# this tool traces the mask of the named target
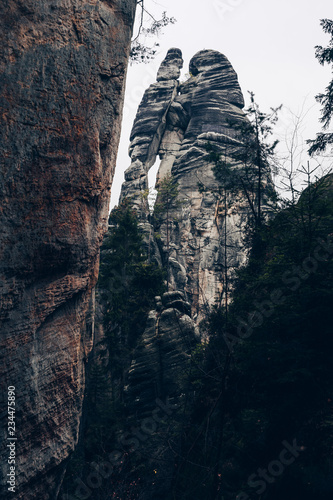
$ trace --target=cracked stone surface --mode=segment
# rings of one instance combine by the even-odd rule
[[[17,406],[16,486],[15,499],[55,499],[60,486],[66,460],[77,442],[85,381],[85,362],[92,346],[92,325],[87,313],[93,309],[92,291],[98,276],[99,248],[107,226],[109,197],[119,139],[125,80],[136,0],[99,1],[95,0],[10,0],[1,3],[0,12],[0,219],[0,293],[2,398],[8,385],[15,385]],[[7,472],[7,450],[2,450],[1,481],[4,485]],[[2,420],[2,443],[8,435]],[[1,498],[14,496],[6,489]]]
[[[147,486],[141,495],[144,500],[155,498],[164,498],[165,493],[171,486],[173,474],[174,454],[175,449],[179,452],[180,441],[175,444],[172,452],[168,443],[179,435],[187,406],[193,394],[193,389],[189,381],[193,364],[191,360],[191,355],[199,340],[199,332],[194,322],[189,315],[191,306],[185,301],[183,293],[177,291],[163,294],[162,298],[156,296],[157,308],[149,313],[145,330],[134,352],[131,366],[127,378],[128,385],[125,394],[125,402],[127,414],[126,425],[130,428],[146,429],[150,437],[145,441],[141,464],[147,468],[148,477]],[[157,464],[164,464],[159,469],[159,480],[155,482],[153,471]]]
[[[191,77],[181,85],[176,79],[175,61],[181,66],[180,50],[170,49],[158,72],[158,82],[151,85],[144,95],[133,126],[129,151],[132,163],[125,175],[125,181],[122,188],[122,197],[131,197],[142,220],[147,220],[148,208],[143,193],[148,187],[147,173],[159,158],[160,162],[156,185],[157,191],[161,179],[171,173],[178,184],[178,202],[169,214],[169,228],[170,238],[167,237],[166,222],[158,228],[161,238],[161,255],[165,262],[169,259],[170,278],[171,288],[183,290],[192,307],[192,313],[199,321],[215,302],[221,303],[225,296],[225,262],[231,270],[243,263],[246,257],[242,242],[244,230],[246,203],[239,203],[227,196],[227,211],[223,201],[213,193],[218,190],[219,184],[214,175],[207,147],[208,142],[217,151],[237,150],[242,144],[238,129],[247,119],[243,111],[244,101],[235,71],[226,57],[215,50],[202,50],[191,59],[189,67]],[[205,192],[199,189],[198,182],[205,186]],[[227,240],[227,261],[225,257],[225,241]]]
[[[156,398],[177,398],[184,391],[182,378],[187,369],[190,370],[190,359],[191,349],[195,347],[199,334],[196,326],[190,316],[190,305],[185,301],[184,294],[178,291],[163,294],[159,309],[150,311],[145,330],[134,353],[132,363],[127,377],[128,383],[126,394],[126,401],[130,410],[129,414],[137,419],[146,418],[154,408]]]

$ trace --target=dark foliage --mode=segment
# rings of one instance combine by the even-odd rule
[[[331,353],[333,346],[332,326],[333,320],[333,240],[333,177],[328,175],[304,191],[297,205],[282,212],[268,225],[261,228],[260,248],[252,252],[248,264],[239,273],[228,315],[223,307],[215,310],[206,323],[210,339],[193,360],[196,367],[193,380],[197,396],[183,438],[183,459],[178,468],[173,495],[166,498],[227,500],[257,498],[263,500],[326,499],[332,496],[331,466],[333,441],[332,424],[333,400],[332,396],[333,376]],[[291,444],[295,441],[300,449],[290,465],[283,465],[281,471],[275,475],[267,471],[279,469],[277,462],[286,442]],[[258,477],[258,469],[266,470],[268,480]]]
[[[93,464],[110,463],[110,456],[117,447],[117,432],[124,429],[124,416],[123,395],[125,382],[125,375],[129,368],[133,351],[144,329],[148,311],[154,307],[154,297],[165,292],[163,271],[147,261],[143,240],[136,214],[129,200],[125,200],[112,211],[109,220],[109,229],[102,246],[99,278],[97,288],[98,303],[103,308],[103,326],[105,337],[100,345],[95,346],[95,356],[88,365],[86,391],[84,407],[84,418],[80,442],[70,462],[62,489],[63,493],[73,494],[78,485],[77,478],[84,479],[95,471]],[[90,498],[97,500],[104,500],[108,498],[133,500],[137,497],[138,479],[133,477],[132,466],[124,455],[114,468],[112,475],[104,480],[100,487],[93,489]]]
[[[254,228],[258,229],[276,202],[277,196],[271,179],[271,175],[275,161],[275,151],[278,141],[269,142],[269,138],[272,132],[278,116],[278,112],[281,108],[272,109],[268,114],[262,112],[255,100],[254,94],[250,91],[250,106],[245,110],[248,119],[240,125],[236,122],[230,124],[240,140],[237,146],[228,145],[223,153],[215,151],[211,144],[207,145],[211,161],[216,164],[213,170],[216,178],[220,183],[221,189],[227,191],[232,196],[233,200],[246,200],[248,207],[247,211],[250,215],[250,225]]]
[[[130,201],[124,200],[122,204],[111,212],[109,220],[110,228],[102,246],[100,270],[98,285],[98,290],[105,307],[105,311],[103,317],[106,334],[111,337],[116,333],[119,338],[119,343],[129,348],[133,347],[144,329],[147,312],[154,307],[154,297],[163,293],[163,271],[155,265],[147,262],[147,256],[143,247],[143,240],[135,211],[131,207]]]
[[[316,96],[317,101],[322,105],[320,122],[323,124],[323,129],[326,130],[330,125],[333,113],[333,80],[330,81],[324,92]],[[327,47],[317,46],[315,56],[321,65],[333,63],[333,21],[328,19],[322,19],[321,24],[323,31],[331,36],[331,38]],[[327,148],[333,144],[333,134],[330,132],[322,132],[317,135],[316,139],[307,141],[311,145],[309,149],[309,154],[312,155],[316,153],[324,152]]]

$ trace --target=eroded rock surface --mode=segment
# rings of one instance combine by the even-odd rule
[[[199,314],[198,320],[208,312],[213,304],[223,300],[225,291],[225,262],[230,270],[235,268],[244,260],[245,256],[242,246],[242,222],[239,207],[228,194],[228,209],[226,214],[223,201],[217,194],[219,184],[212,170],[214,163],[210,160],[207,145],[226,155],[226,151],[239,147],[241,139],[237,131],[246,118],[242,110],[244,103],[236,74],[228,60],[224,55],[212,50],[205,50],[197,53],[190,62],[191,77],[182,86],[173,106],[178,112],[169,123],[169,134],[181,130],[183,137],[178,152],[173,158],[172,164],[165,168],[165,156],[169,155],[163,151],[159,177],[163,177],[167,171],[171,171],[178,184],[180,206],[176,204],[170,214],[171,227],[169,249],[170,279],[175,289],[183,287],[192,306],[193,315]],[[166,230],[165,225],[160,229],[166,243]],[[189,118],[187,124],[183,117],[185,111]],[[185,271],[185,276],[179,270],[180,265]],[[199,189],[200,183],[204,188],[204,192]],[[165,244],[164,251],[168,251]]]
[[[97,279],[99,248],[107,225],[109,196],[119,138],[125,78],[136,1],[132,0],[99,1],[70,0],[10,0],[1,4],[0,23],[0,90],[0,199],[1,367],[2,397],[6,397],[6,386],[16,387],[16,499],[54,499],[60,486],[65,462],[77,441],[84,388],[84,365],[92,345],[92,332],[86,320],[88,310],[93,308],[91,293]],[[4,486],[8,471],[6,447],[1,458],[1,481]],[[7,437],[7,429],[2,425],[2,443]],[[9,494],[6,486],[2,498]]]
[[[137,419],[147,418],[156,405],[155,398],[164,398],[177,399],[185,391],[186,377],[186,372],[191,370],[191,353],[199,339],[199,333],[196,326],[190,316],[190,304],[186,302],[183,292],[175,291],[165,293],[161,299],[157,297],[157,310],[152,310],[148,316],[146,328],[134,353],[131,367],[128,376],[128,382],[126,398],[127,404],[130,409],[129,414]]]
[[[169,50],[165,59],[162,63],[157,75],[157,82],[151,85],[146,91],[139,107],[130,137],[130,142],[129,153],[131,160],[131,165],[125,172],[125,181],[123,184],[120,199],[127,197],[131,197],[133,204],[142,220],[146,219],[148,212],[148,203],[146,197],[142,195],[148,188],[148,171],[154,164],[160,148],[161,141],[165,133],[167,118],[170,106],[178,94],[179,86],[178,79],[183,62],[180,50],[174,48]]]
[[[128,415],[125,426],[129,429],[139,428],[145,438],[142,448],[138,447],[138,453],[142,453],[140,463],[146,474],[146,482],[141,495],[143,500],[165,497],[171,486],[174,472],[175,454],[180,452],[180,434],[188,406],[193,395],[193,388],[190,383],[191,371],[193,367],[191,356],[199,340],[199,331],[190,316],[190,305],[185,301],[184,294],[178,291],[166,293],[162,297],[156,297],[156,309],[149,313],[145,330],[134,352],[131,366],[128,375],[125,402]],[[119,439],[127,447],[130,441]]]
[[[213,172],[214,163],[210,159],[207,144],[224,154],[226,161],[231,161],[226,152],[236,150],[242,146],[239,131],[247,119],[243,111],[244,101],[235,71],[226,57],[217,51],[205,50],[198,52],[190,61],[190,78],[183,84],[177,83],[175,66],[180,64],[181,58],[178,50],[170,49],[158,72],[158,81],[163,74],[163,80],[151,85],[143,97],[132,129],[130,151],[132,163],[125,175],[121,196],[130,196],[143,220],[148,212],[147,205],[142,202],[144,190],[148,187],[147,173],[159,156],[160,162],[156,186],[158,190],[161,178],[171,173],[178,184],[178,198],[168,214],[169,226],[167,231],[166,221],[160,226],[162,257],[167,261],[170,273],[169,280],[173,289],[183,290],[192,306],[192,312],[200,320],[216,301],[220,303],[225,298],[226,264],[229,270],[236,267],[246,258],[242,243],[242,235],[245,230],[243,213],[247,211],[227,194],[227,211],[221,197],[216,195],[219,185]],[[198,188],[200,183],[204,190]]]

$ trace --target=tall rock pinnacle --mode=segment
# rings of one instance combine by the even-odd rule
[[[157,83],[151,85],[146,91],[139,107],[130,137],[130,144],[129,153],[131,160],[131,164],[125,173],[125,181],[122,187],[121,198],[127,197],[131,197],[136,208],[144,221],[148,212],[148,206],[146,198],[142,198],[142,193],[148,189],[148,171],[153,166],[160,151],[161,141],[165,134],[170,105],[175,99],[179,91],[179,84],[178,80],[183,63],[181,50],[173,48],[169,50],[167,55],[160,67],[157,76]]]
[[[178,202],[168,215],[172,226],[168,232],[165,223],[160,228],[163,255],[169,262],[171,288],[185,291],[192,306],[192,314],[200,316],[216,302],[220,302],[225,294],[225,262],[231,268],[237,267],[245,258],[242,242],[243,225],[240,207],[228,197],[228,210],[226,214],[222,202],[214,195],[219,185],[212,169],[214,165],[207,150],[207,144],[226,155],[226,150],[239,148],[242,144],[238,131],[247,119],[243,111],[244,101],[235,71],[226,57],[215,50],[203,50],[194,55],[189,64],[190,78],[182,85],[175,80],[181,61],[179,49],[170,49],[158,72],[158,82],[151,85],[144,95],[133,126],[129,151],[132,163],[126,172],[121,197],[130,196],[143,219],[148,211],[142,192],[148,188],[147,173],[159,155],[160,164],[157,176],[157,190],[161,179],[170,172],[178,183]],[[206,190],[199,189],[200,183]]]

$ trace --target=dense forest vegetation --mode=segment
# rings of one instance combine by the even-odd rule
[[[166,498],[200,499],[205,498],[243,499],[248,498],[277,499],[327,499],[332,489],[331,472],[333,385],[333,375],[331,359],[333,310],[333,261],[333,177],[328,175],[306,188],[297,203],[283,210],[269,223],[261,227],[247,265],[237,273],[231,306],[216,308],[201,327],[206,330],[210,339],[208,344],[199,344],[193,354],[193,368],[189,382],[191,406],[182,417],[185,421],[173,430],[169,438],[181,442],[181,452],[175,457],[173,487]],[[114,226],[104,245],[99,289],[108,288],[112,276],[112,294],[107,294],[105,322],[110,355],[107,362],[93,362],[90,369],[84,438],[71,465],[73,475],[83,468],[88,475],[92,463],[98,463],[114,449],[117,431],[123,426],[125,413],[122,397],[124,372],[129,368],[132,349],[143,330],[146,314],[154,306],[153,297],[163,291],[163,277],[159,270],[145,261],[138,223],[129,205],[125,203],[113,212],[110,219]],[[142,491],[149,488],[150,475],[137,477],[138,466],[144,456],[126,452],[110,478],[93,493],[93,498],[141,498]],[[111,488],[115,496],[108,496]]]
[[[178,476],[175,498],[236,498],[237,493],[244,492],[237,498],[293,499],[328,498],[332,488],[331,474],[332,442],[332,389],[333,375],[330,352],[332,347],[333,293],[332,287],[333,219],[333,207],[332,176],[327,176],[305,191],[296,205],[280,213],[272,222],[261,229],[260,243],[252,252],[247,266],[239,271],[229,311],[219,307],[206,322],[211,341],[201,353],[200,368],[193,383],[199,389],[185,440],[184,460]],[[290,465],[277,463],[286,443],[297,443],[297,455]]]

